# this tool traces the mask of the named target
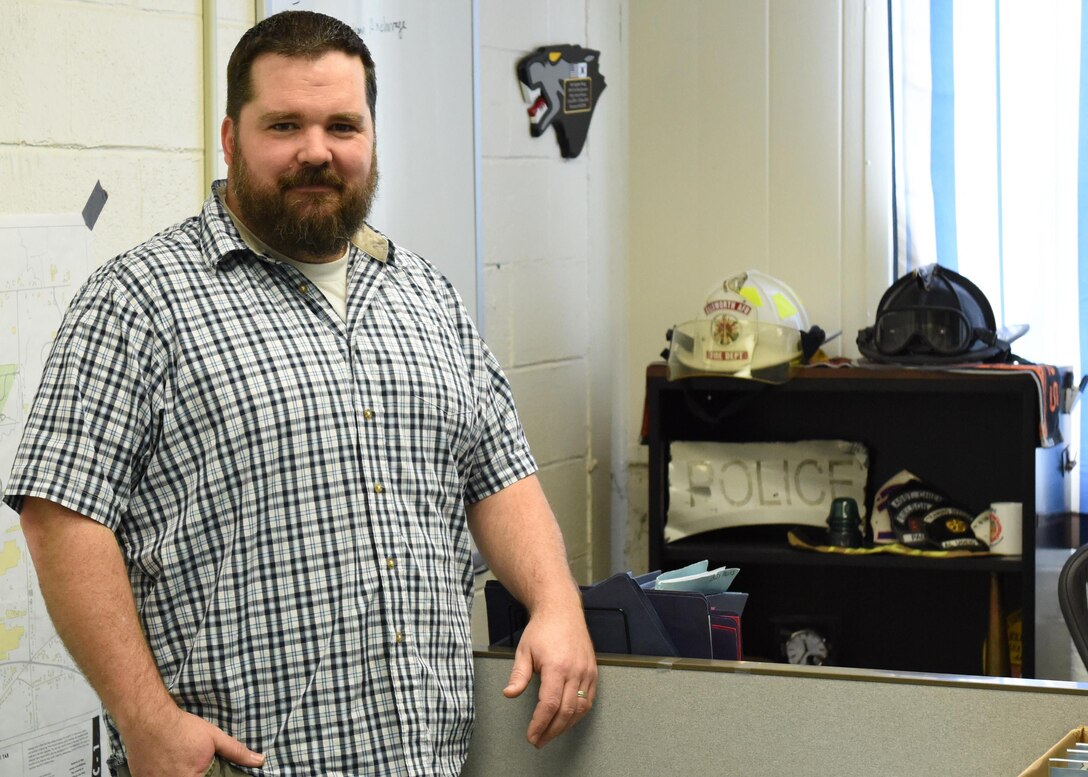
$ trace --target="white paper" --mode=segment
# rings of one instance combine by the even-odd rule
[[[102,746],[99,727],[100,703],[55,633],[45,607],[15,512],[0,504],[0,777],[36,777],[91,774],[97,756],[100,771],[105,758],[93,748]],[[7,483],[23,425],[63,313],[92,266],[92,237],[79,214],[0,216],[0,489]]]
[[[779,524],[799,524],[825,527],[832,501],[841,497],[853,498],[857,502],[860,518],[865,519],[865,486],[868,475],[868,452],[860,443],[830,440],[811,440],[798,442],[761,443],[675,442],[670,445],[668,521],[664,532],[668,541],[715,529],[736,526]]]

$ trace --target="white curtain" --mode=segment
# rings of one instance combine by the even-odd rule
[[[1082,47],[1088,0],[889,0],[895,175],[895,276],[935,261],[969,278],[987,295],[999,326],[1030,325],[1030,332],[1012,344],[1014,353],[1033,362],[1070,366],[1080,375],[1088,339],[1080,335],[1088,321],[1088,136],[1086,60]]]

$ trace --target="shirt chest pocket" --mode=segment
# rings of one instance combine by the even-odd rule
[[[455,330],[438,312],[427,308],[411,309],[400,308],[393,311],[389,326],[368,348],[378,363],[377,373],[382,385],[382,393],[386,406],[396,408],[398,435],[416,450],[446,452],[459,461],[464,459],[479,440],[477,408],[470,364],[462,351]]]

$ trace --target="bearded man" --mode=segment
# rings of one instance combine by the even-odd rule
[[[111,736],[111,772],[138,777],[217,774],[298,775],[458,775],[466,754],[473,718],[469,609],[473,590],[470,533],[498,576],[531,610],[505,695],[518,696],[539,671],[541,693],[526,733],[540,747],[581,718],[593,705],[597,677],[594,655],[556,521],[543,495],[507,381],[450,284],[434,267],[365,224],[376,186],[374,61],[354,30],[320,13],[288,12],[267,18],[244,35],[229,61],[227,115],[221,127],[229,178],[215,185],[201,212],[100,267],[74,299],[55,341],[4,498],[21,515],[22,525],[56,629],[102,699]]]

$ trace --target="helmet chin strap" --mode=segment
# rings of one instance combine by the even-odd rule
[[[1000,340],[996,332],[980,327],[973,328],[974,339],[982,342],[989,346],[997,345]]]

